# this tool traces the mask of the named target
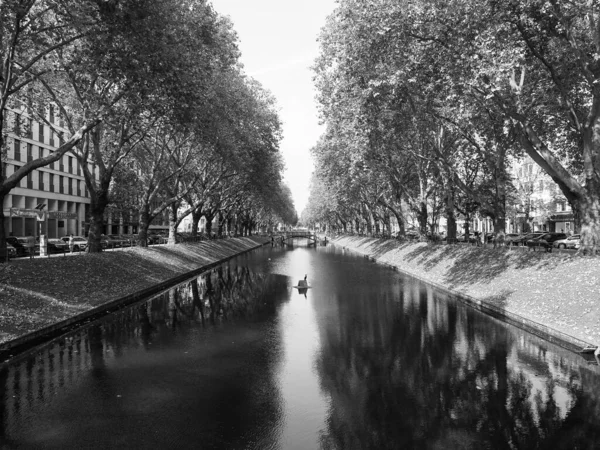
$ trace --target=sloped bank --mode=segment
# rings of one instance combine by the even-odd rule
[[[132,248],[96,254],[86,254],[29,260],[18,260],[2,266],[0,274],[0,356],[8,356],[24,346],[30,346],[51,336],[62,333],[84,321],[88,321],[182,282],[231,258],[264,245],[268,239],[257,237],[248,237],[166,246],[155,246],[147,248]]]
[[[572,254],[535,252],[522,249],[479,247],[463,245],[449,245],[412,242],[404,243],[393,240],[349,236],[333,239],[334,244],[362,254],[380,263],[392,266],[405,273],[462,297],[462,300],[492,315],[526,329],[571,350],[575,350],[586,344],[600,345],[600,259],[596,257],[583,257]]]

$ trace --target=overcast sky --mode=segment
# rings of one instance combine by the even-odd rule
[[[283,139],[281,146],[286,165],[285,179],[291,190],[298,215],[302,212],[308,199],[310,174],[314,170],[309,150],[316,142],[322,131],[318,121],[312,77],[311,67],[318,54],[317,38],[326,18],[334,9],[336,0],[304,0],[300,1],[278,0],[211,0],[215,10],[222,15],[229,16],[239,37],[239,44],[246,73],[256,79],[276,96],[283,125]]]

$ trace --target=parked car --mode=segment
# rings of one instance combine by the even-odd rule
[[[561,239],[553,242],[553,246],[554,248],[565,249],[575,249],[578,244],[579,244],[580,240],[580,234],[575,234],[570,236],[569,236],[565,239]]]
[[[6,242],[12,246],[15,250],[15,256],[23,256],[27,254],[27,249],[23,243],[16,237],[12,236],[8,236],[10,237],[6,237]]]
[[[412,229],[414,230],[409,230],[405,232],[405,237],[408,239],[414,240],[419,239],[420,235],[419,231]]]
[[[35,251],[36,247],[36,240],[34,236],[18,236],[16,237],[18,241],[25,249],[25,253],[26,255],[30,254]]]
[[[457,235],[457,241],[460,242],[465,242],[474,243],[476,242],[476,238],[474,234],[470,233],[467,237],[464,233],[462,234]]]
[[[119,238],[122,242],[122,245],[123,247],[130,246],[134,245],[134,239],[133,235],[129,235],[123,234],[122,235],[118,235],[118,240]]]
[[[512,241],[512,245],[525,245],[528,240],[537,238],[541,236],[545,233],[543,232],[530,232],[532,233],[521,234],[518,238],[514,238]]]
[[[9,258],[13,258],[17,256],[17,249],[7,241],[6,247],[7,245],[7,251]]]
[[[112,247],[122,247],[128,245],[128,241],[120,235],[119,235],[110,234],[105,236],[110,240]]]
[[[76,251],[82,251],[86,249],[88,243],[86,239],[80,236],[75,236],[73,237],[74,241],[74,246],[73,250]],[[70,236],[64,236],[60,238],[66,243],[68,248]]]
[[[164,235],[160,233],[148,233],[147,238],[148,244],[150,245],[155,244],[166,243],[167,239],[168,238]]]
[[[103,235],[105,234],[101,235],[101,241],[106,244],[106,248],[114,248],[121,247],[122,245],[122,241],[113,235]]]
[[[505,236],[505,245],[509,246],[511,245],[515,245],[514,243],[515,239],[521,238],[519,237],[522,235],[515,233],[507,233]]]
[[[552,251],[552,247],[554,242],[561,239],[566,239],[567,235],[564,233],[546,233],[542,235],[532,239],[526,240],[526,245],[531,248],[543,248],[547,251]]]
[[[66,242],[61,239],[56,238],[52,238],[47,240],[47,251],[50,253],[61,253],[69,251],[68,242]]]

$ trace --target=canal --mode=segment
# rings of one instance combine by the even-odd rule
[[[359,256],[334,247],[282,249],[269,247],[245,254],[204,275],[156,297],[99,320],[3,366],[0,370],[0,448],[58,448],[341,449],[535,449],[600,448],[600,377],[598,367],[576,355],[473,310],[427,286]],[[306,274],[311,288],[303,292],[293,287]]]

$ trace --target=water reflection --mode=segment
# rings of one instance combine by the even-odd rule
[[[600,448],[600,379],[597,366],[587,366],[580,357],[483,315],[419,283],[361,258],[330,248],[285,250],[270,249],[245,256],[156,298],[121,311],[0,370],[1,448],[136,448],[361,449]],[[312,288],[303,294],[292,286],[307,272]]]
[[[598,391],[589,387],[598,385],[598,376],[574,363],[574,357],[520,331],[480,314],[413,282],[403,286],[401,294],[394,298],[371,299],[371,303],[358,302],[351,308],[343,307],[344,302],[335,298],[337,327],[323,326],[322,347],[317,363],[323,389],[330,397],[330,408],[326,424],[320,434],[320,447],[328,449],[434,448],[438,449],[499,448],[598,448],[600,441],[598,422]]]
[[[0,438],[0,448],[24,447],[65,448],[111,448],[116,446],[172,448],[178,441],[183,448],[201,440],[206,448],[235,448],[238,442],[255,441],[262,449],[275,446],[281,416],[275,374],[281,351],[276,335],[263,332],[263,322],[288,295],[288,281],[285,277],[255,273],[244,267],[225,266],[193,280],[149,301],[124,310],[49,346],[35,354],[0,370],[2,432]],[[219,421],[227,425],[225,430],[217,425]]]

